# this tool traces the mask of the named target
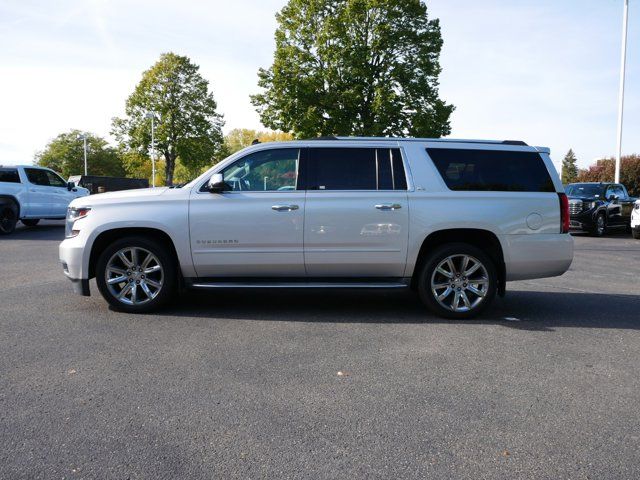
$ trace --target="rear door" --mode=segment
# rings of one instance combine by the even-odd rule
[[[309,277],[403,277],[407,257],[408,223],[407,181],[401,151],[397,148],[365,148],[357,147],[328,147],[308,148],[306,208],[304,234],[304,247],[306,272]]]

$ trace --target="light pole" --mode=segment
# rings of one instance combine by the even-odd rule
[[[81,134],[80,133],[77,137],[78,140],[83,140],[84,158],[84,175],[86,176],[88,175],[87,170],[87,139],[88,135],[85,133]]]
[[[152,151],[151,155],[152,161],[152,187],[156,188],[155,187],[155,178],[156,174],[155,161],[155,121],[156,115],[154,111],[150,111],[145,114],[145,118],[151,118],[151,143]]]
[[[628,20],[629,0],[624,0],[623,26],[622,33],[621,69],[620,75],[619,98],[618,124],[617,127],[617,150],[615,170],[615,182],[620,183],[620,175],[622,148],[623,120],[624,100],[626,65],[627,36],[628,30]]]

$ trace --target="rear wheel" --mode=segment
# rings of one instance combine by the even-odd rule
[[[156,310],[171,300],[176,290],[176,278],[177,272],[173,256],[165,245],[145,237],[125,237],[109,245],[100,256],[96,268],[96,278],[98,289],[107,302],[118,310],[133,313],[141,313]]]
[[[18,209],[17,205],[11,200],[5,203],[0,203],[0,234],[11,234],[15,229],[17,221]]]
[[[497,275],[494,263],[488,255],[478,248],[472,245],[460,243],[438,247],[427,259],[420,274],[418,285],[418,292],[424,304],[436,314],[442,317],[454,319],[465,319],[475,317],[491,304],[495,296],[497,287]]]
[[[21,222],[25,225],[29,227],[33,227],[37,225],[39,223],[40,219],[22,219]]]

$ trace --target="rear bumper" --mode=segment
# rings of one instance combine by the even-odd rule
[[[525,234],[521,235],[505,235],[505,241],[508,247],[505,253],[506,281],[522,280],[559,276],[566,272],[572,263],[574,246],[573,239],[569,234]]]

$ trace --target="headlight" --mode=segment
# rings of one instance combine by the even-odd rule
[[[592,201],[590,202],[584,202],[583,205],[584,210],[590,210],[596,207],[597,203],[598,202]]]
[[[79,230],[74,230],[73,227],[76,221],[87,216],[92,208],[86,207],[70,207],[67,209],[67,213],[65,225],[65,238],[71,238],[76,236],[79,234]]]
[[[636,210],[640,210],[640,204],[638,203],[636,203],[634,209]]]

